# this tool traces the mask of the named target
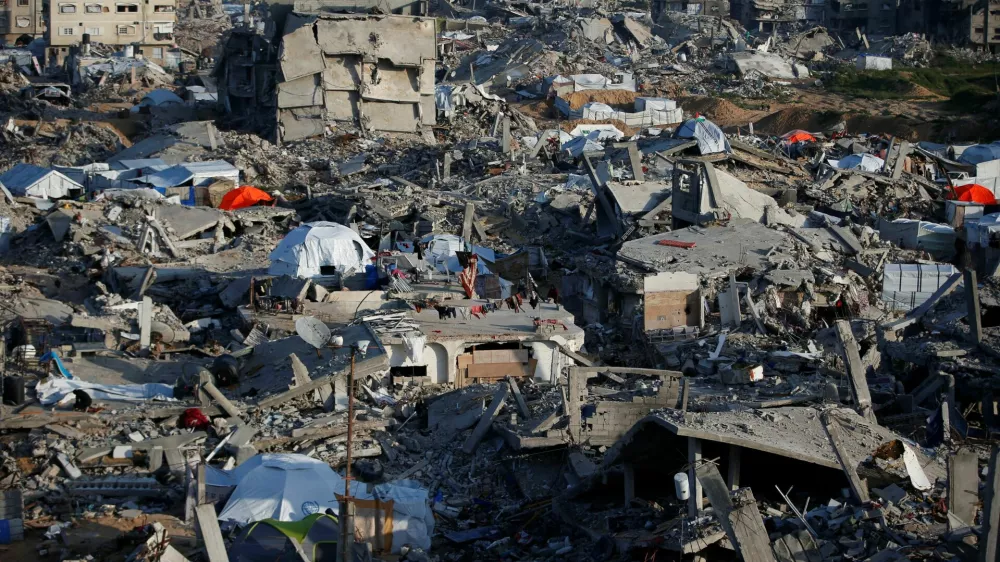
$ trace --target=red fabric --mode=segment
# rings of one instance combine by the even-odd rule
[[[272,197],[265,192],[257,188],[251,186],[245,185],[232,190],[225,194],[219,206],[220,209],[227,210],[234,210],[255,205],[260,202],[267,202],[272,201]]]
[[[969,184],[956,187],[954,193],[947,193],[947,198],[967,202],[973,202],[988,205],[997,204],[996,198],[992,191],[982,185],[976,184]]]
[[[211,424],[209,419],[199,408],[190,408],[185,410],[181,419],[181,426],[184,428],[193,428],[197,430],[207,429]]]
[[[801,130],[792,130],[781,137],[788,143],[803,142],[816,142],[817,138],[808,132]]]

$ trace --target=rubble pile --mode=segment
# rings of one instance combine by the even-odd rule
[[[0,68],[0,368],[0,559],[205,562],[268,559],[425,561],[504,560],[870,561],[996,559],[1000,349],[998,264],[1000,148],[978,129],[953,134],[963,117],[903,100],[862,102],[828,93],[823,82],[846,68],[875,72],[933,65],[949,52],[918,34],[877,37],[814,26],[787,5],[756,5],[772,24],[742,26],[713,4],[698,13],[590,2],[571,5],[505,3],[344,5],[302,0],[293,5],[239,6],[199,1],[178,7],[177,58],[163,65],[111,45],[74,45],[59,64],[36,65],[15,49]]]

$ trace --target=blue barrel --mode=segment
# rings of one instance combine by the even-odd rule
[[[366,265],[365,267],[366,279],[365,288],[369,290],[375,290],[378,286],[378,275],[377,268],[373,265]]]

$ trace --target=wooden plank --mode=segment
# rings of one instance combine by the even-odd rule
[[[824,425],[837,456],[842,469],[849,481],[850,487],[855,498],[862,503],[867,503],[869,499],[867,487],[858,474],[856,470],[857,463],[852,457],[844,445],[844,437],[838,421],[831,419],[827,412],[822,415]]]
[[[201,540],[205,543],[205,549],[208,556],[209,562],[229,562],[229,558],[226,549],[224,540],[218,524],[217,515],[214,504],[208,503],[197,506],[195,509],[197,524]]]
[[[869,420],[874,421],[874,413],[872,409],[872,401],[864,367],[860,357],[859,349],[850,326],[850,322],[846,320],[839,320],[835,323],[838,337],[838,348],[845,362],[855,401],[855,405],[859,414]]]
[[[467,367],[468,378],[472,379],[495,380],[502,379],[507,376],[518,377],[531,377],[534,373],[537,360],[533,359],[526,363],[502,363],[472,364]]]
[[[970,332],[968,337],[969,341],[978,345],[983,341],[982,322],[976,272],[972,269],[965,269],[964,275],[967,309],[967,315],[966,319],[969,324]]]
[[[978,493],[979,484],[978,467],[978,457],[975,453],[967,452],[960,452],[949,457],[947,465],[948,471],[948,508],[949,516],[954,516],[970,527],[974,524],[979,500]],[[949,517],[949,530],[955,530],[951,517]]]

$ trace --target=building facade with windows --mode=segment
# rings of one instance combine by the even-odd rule
[[[69,47],[80,44],[87,34],[91,43],[122,46],[133,45],[136,53],[156,63],[162,64],[166,59],[167,53],[175,43],[173,33],[176,20],[176,0],[48,0],[49,10],[49,60],[58,64],[69,54]]]
[[[43,0],[0,0],[0,44],[8,46],[16,45],[19,39],[26,37],[34,38],[42,36],[45,30]]]

